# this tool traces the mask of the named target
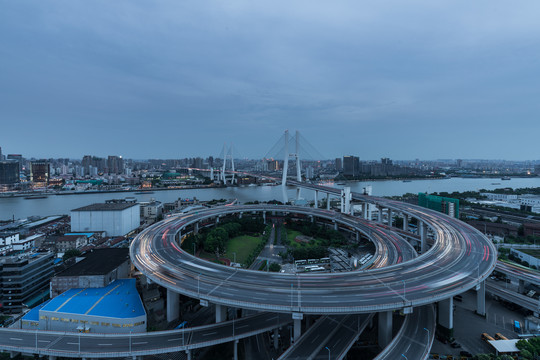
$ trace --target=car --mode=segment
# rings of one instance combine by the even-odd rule
[[[462,350],[461,352],[460,350],[460,356],[471,357],[472,357],[472,354],[470,352]]]
[[[449,345],[453,348],[460,348],[461,346],[460,344],[454,341],[455,342],[453,342]]]

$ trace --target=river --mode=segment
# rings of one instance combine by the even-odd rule
[[[254,201],[282,200],[281,186],[256,186],[254,187],[238,187],[158,191],[151,194],[135,194],[135,192],[107,193],[102,193],[67,195],[51,195],[43,199],[26,199],[22,197],[0,198],[0,220],[20,219],[35,215],[43,216],[69,214],[72,209],[107,200],[129,197],[134,197],[140,201],[147,201],[154,199],[163,202],[171,202],[179,198],[191,198],[196,197],[200,200],[225,199],[237,199],[241,202]],[[481,189],[493,189],[505,187],[517,188],[540,187],[540,177],[534,178],[514,178],[507,180],[484,178],[454,178],[431,180],[413,180],[409,182],[398,180],[358,182],[347,182],[345,186],[350,186],[352,191],[359,192],[367,185],[372,185],[372,195],[381,196],[398,196],[406,193],[431,192],[477,191]],[[314,192],[302,189],[301,196],[309,200],[313,200]],[[290,200],[296,196],[296,191],[292,187],[287,189]],[[338,188],[344,185],[333,185]]]

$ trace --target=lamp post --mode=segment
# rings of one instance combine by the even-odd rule
[[[405,358],[407,360],[409,359],[403,354],[401,354],[403,358]]]
[[[404,302],[406,302],[406,293],[405,280],[402,280],[403,284],[403,294]]]
[[[331,358],[331,352],[329,348],[327,347],[324,348],[328,350],[328,359],[330,360]]]
[[[129,342],[129,351],[131,355],[132,349],[132,339],[131,334],[132,336],[132,332],[130,329]]]
[[[423,329],[426,331],[427,331],[427,337],[428,335],[427,343],[429,343],[430,333],[428,329],[426,328]]]
[[[233,262],[236,263],[236,252],[231,253],[233,254],[233,260],[234,258]]]
[[[193,243],[193,254],[195,257],[196,249],[196,245],[197,244]]]
[[[199,272],[198,277],[198,295],[200,298],[200,275],[201,275]]]

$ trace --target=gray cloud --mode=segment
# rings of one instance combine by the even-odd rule
[[[454,2],[396,1],[365,3],[346,1],[328,3],[232,1],[228,2],[60,1],[0,1],[0,144],[5,152],[22,153],[28,156],[78,156],[89,153],[101,155],[116,153],[129,157],[170,157],[218,154],[224,141],[237,143],[245,156],[263,156],[285,129],[298,129],[329,158],[351,153],[370,159],[385,156],[396,158],[481,158],[539,159],[540,151],[533,137],[540,133],[539,98],[540,25],[537,20],[540,3],[526,0],[518,6],[503,1]]]

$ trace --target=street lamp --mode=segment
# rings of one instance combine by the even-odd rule
[[[198,295],[200,298],[200,275],[201,275],[199,272],[198,277]]]
[[[233,254],[233,260],[234,258],[233,262],[236,263],[236,252],[231,253]]]
[[[129,351],[131,354],[132,350],[132,339],[131,334],[132,336],[132,330],[130,330],[129,341]]]
[[[406,291],[405,284],[405,280],[402,280],[403,284],[403,296],[405,303],[406,301]]]
[[[427,341],[429,344],[430,333],[428,329],[426,328],[423,329],[426,331],[427,331],[428,338]]]
[[[403,358],[405,358],[407,360],[409,359],[403,354],[401,354]]]
[[[330,360],[331,358],[331,352],[329,348],[327,347],[324,348],[328,350],[328,359]]]
[[[193,243],[193,254],[195,257],[196,249],[196,245],[197,244]]]

